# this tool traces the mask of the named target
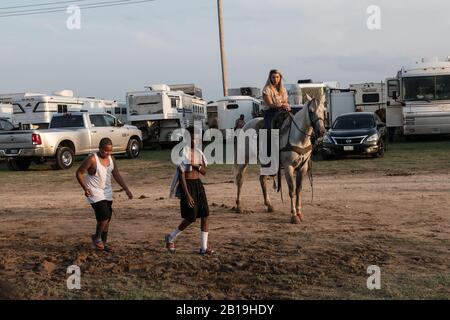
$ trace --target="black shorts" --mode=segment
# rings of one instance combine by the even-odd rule
[[[196,221],[197,218],[203,218],[209,216],[209,208],[208,204],[205,190],[203,185],[200,179],[186,179],[187,188],[190,194],[194,200],[195,204],[194,208],[190,207],[187,201],[187,198],[185,194],[183,189],[180,183],[180,193],[181,195],[180,200],[180,204],[181,214],[182,218],[187,220],[192,223]]]
[[[112,201],[104,200],[94,203],[91,204],[91,205],[95,212],[96,218],[96,220],[100,222],[103,221],[110,220],[112,216]]]

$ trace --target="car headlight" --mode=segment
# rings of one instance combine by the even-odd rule
[[[323,140],[324,143],[333,144],[333,142],[329,135],[327,134],[325,134]]]
[[[368,137],[366,141],[368,142],[372,142],[376,141],[374,142],[378,141],[379,137],[378,133],[377,133],[375,134],[374,134]]]

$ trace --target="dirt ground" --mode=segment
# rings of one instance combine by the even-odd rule
[[[135,196],[131,201],[115,184],[115,211],[109,236],[115,248],[115,253],[96,252],[89,241],[96,225],[93,214],[75,180],[74,169],[64,172],[42,169],[21,173],[0,172],[0,299],[14,298],[35,299],[403,299],[450,299],[450,174],[437,172],[424,174],[388,171],[316,175],[313,203],[310,188],[306,183],[304,195],[305,221],[299,225],[291,225],[287,192],[283,204],[278,193],[271,193],[276,212],[268,213],[263,205],[256,169],[250,171],[242,198],[248,214],[238,214],[233,211],[235,192],[231,169],[212,169],[204,180],[211,211],[210,224],[210,242],[217,254],[211,256],[199,256],[196,252],[199,246],[199,222],[178,237],[176,254],[166,253],[162,237],[180,223],[179,201],[167,198],[173,167],[137,163],[123,166],[123,174]],[[367,290],[367,267],[374,264],[381,268],[381,290]],[[77,264],[81,269],[81,290],[67,290],[67,267]]]

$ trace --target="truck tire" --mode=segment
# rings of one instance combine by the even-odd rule
[[[60,170],[64,170],[68,169],[72,167],[75,159],[75,155],[73,150],[71,148],[63,146],[61,146],[57,148],[55,159],[55,164],[51,167],[54,169]]]
[[[7,165],[10,170],[15,171],[24,171],[28,169],[31,164],[31,159],[23,158],[11,158],[7,160]]]
[[[126,154],[129,159],[134,159],[138,157],[141,151],[141,144],[139,140],[134,138],[133,138],[129,140],[126,151]]]

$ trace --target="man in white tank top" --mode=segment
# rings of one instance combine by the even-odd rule
[[[100,141],[99,148],[99,152],[95,154],[91,154],[80,166],[76,173],[77,179],[84,191],[87,201],[93,208],[96,216],[97,224],[96,233],[92,237],[93,244],[99,250],[111,251],[111,247],[107,245],[107,239],[109,227],[112,215],[113,192],[112,190],[111,177],[113,177],[126,193],[130,200],[133,196],[119,172],[117,165],[111,156],[112,152],[112,142],[109,138],[105,138]]]

